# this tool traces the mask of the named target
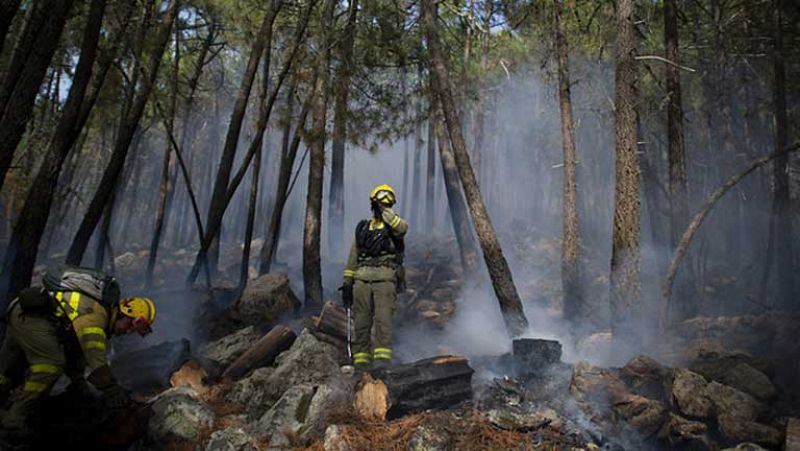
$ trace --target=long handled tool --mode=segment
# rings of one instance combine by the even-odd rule
[[[352,362],[352,356],[351,343],[352,339],[351,334],[352,325],[351,323],[352,319],[351,314],[351,308],[347,307],[346,311],[347,317],[347,348],[348,362]],[[341,367],[340,370],[343,374],[353,374],[355,369],[352,364],[348,364]]]

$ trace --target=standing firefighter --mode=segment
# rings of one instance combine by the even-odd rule
[[[355,327],[355,339],[353,345],[353,364],[358,368],[363,369],[369,366],[372,359],[376,366],[385,366],[392,360],[391,340],[392,336],[392,319],[395,308],[396,293],[404,289],[404,273],[403,266],[404,243],[403,238],[408,228],[408,224],[390,208],[396,203],[395,193],[391,186],[383,184],[374,188],[370,194],[372,217],[359,222],[355,230],[355,237],[343,275],[344,279],[342,296],[345,307],[353,306]],[[370,339],[373,323],[375,327],[374,334],[374,342]]]
[[[30,437],[29,421],[34,417],[40,404],[62,373],[71,379],[69,390],[79,394],[86,391],[86,379],[102,393],[107,406],[112,409],[126,406],[130,401],[128,394],[113,378],[107,358],[107,337],[135,332],[143,336],[150,332],[155,316],[155,307],[150,299],[141,297],[119,298],[119,286],[113,278],[92,270],[66,266],[47,273],[43,280],[45,288],[35,287],[24,289],[8,308],[6,318],[8,324],[5,339],[0,350],[0,393],[5,396],[24,375],[23,395],[11,407],[2,420],[6,440],[24,440]],[[90,375],[83,380],[87,367]]]

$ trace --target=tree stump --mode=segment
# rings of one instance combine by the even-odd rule
[[[288,328],[279,324],[262,337],[249,349],[229,366],[223,374],[223,378],[236,381],[255,368],[266,366],[271,364],[280,353],[288,349],[294,342],[296,338],[296,334]]]
[[[363,376],[356,389],[353,405],[356,412],[362,419],[369,421],[392,419],[411,413],[432,409],[445,409],[472,398],[471,378],[474,371],[469,365],[466,358],[458,356],[441,356],[377,370]]]

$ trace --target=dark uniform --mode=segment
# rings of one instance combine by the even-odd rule
[[[7,314],[8,326],[6,336],[0,351],[0,384],[8,386],[15,373],[27,369],[22,398],[16,401],[2,420],[3,429],[26,429],[26,421],[35,410],[37,405],[49,392],[60,376],[66,372],[74,384],[84,384],[83,377],[87,366],[90,372],[89,381],[104,393],[109,389],[121,390],[112,379],[107,360],[107,337],[111,334],[113,321],[106,308],[89,296],[76,292],[52,292],[52,311],[24,313],[18,298],[9,306]]]
[[[380,214],[380,218],[375,217],[362,221],[357,225],[355,237],[343,275],[345,279],[345,285],[352,283],[355,336],[353,347],[353,364],[362,367],[370,364],[372,358],[377,364],[388,363],[392,358],[392,318],[394,313],[398,279],[402,277],[403,238],[408,229],[407,223],[389,208],[384,208]],[[371,331],[374,323],[374,343],[371,339]]]

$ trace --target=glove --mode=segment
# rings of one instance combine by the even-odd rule
[[[353,301],[353,288],[354,282],[352,278],[346,278],[340,290],[342,291],[342,303],[345,308],[349,308],[352,307]]]
[[[101,389],[104,401],[107,407],[113,410],[123,408],[127,406],[131,403],[131,399],[126,390],[117,384],[114,383]]]

